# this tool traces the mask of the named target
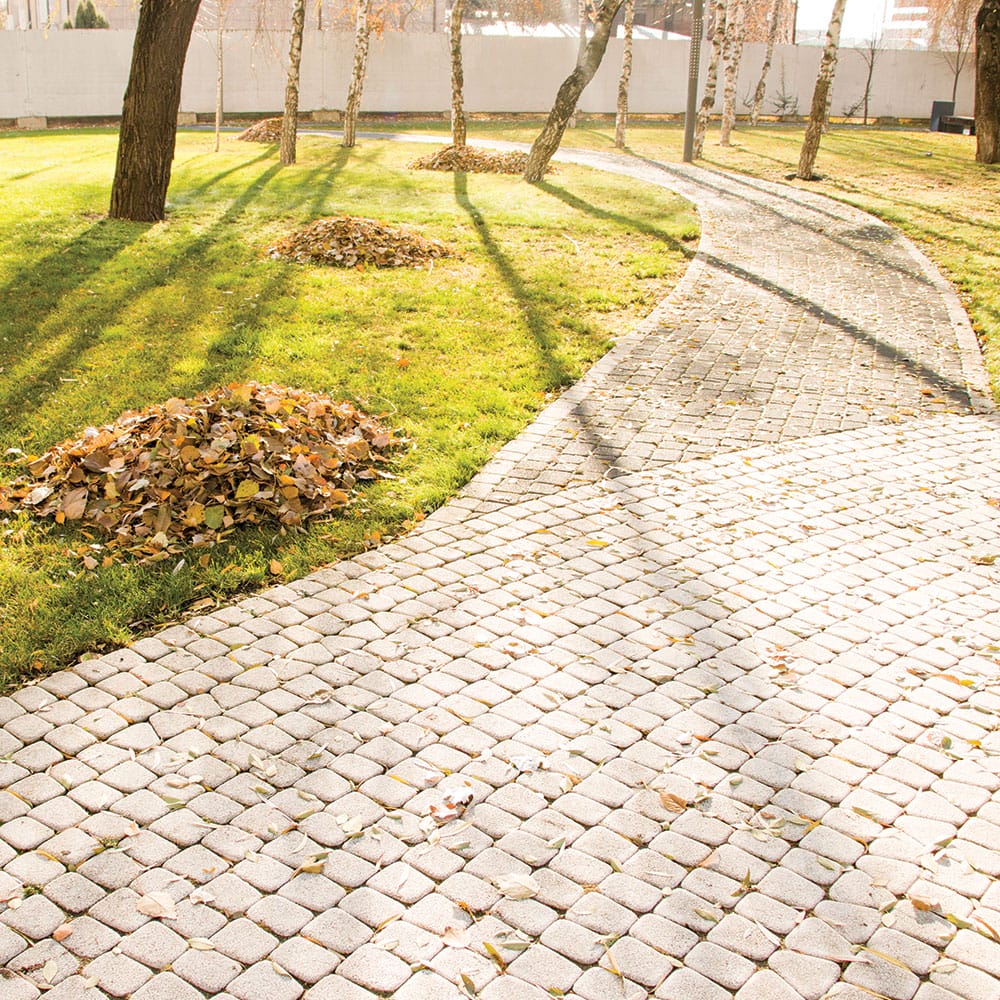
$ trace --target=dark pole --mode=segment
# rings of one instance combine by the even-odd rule
[[[695,132],[698,84],[699,80],[701,43],[703,35],[703,0],[694,0],[689,63],[689,72],[683,152],[683,162],[692,162]]]

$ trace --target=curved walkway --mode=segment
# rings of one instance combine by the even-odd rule
[[[911,245],[874,219],[820,197],[710,172],[592,154],[566,155],[675,189],[698,204],[705,232],[698,257],[670,299],[491,463],[461,495],[400,541],[55,675],[0,702],[0,994],[4,1000],[131,998],[138,1000],[366,1000],[537,999],[866,1000],[996,1000],[1000,995],[1000,421],[991,413],[973,336],[953,294]]]

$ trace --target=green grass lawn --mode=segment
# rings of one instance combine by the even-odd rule
[[[768,180],[790,183],[855,205],[894,225],[919,244],[955,286],[968,311],[981,342],[995,398],[1000,403],[1000,202],[1000,166],[975,163],[975,138],[911,130],[835,126],[823,137],[816,168],[824,179],[810,183],[787,179],[797,168],[804,126],[767,125],[752,129],[741,122],[728,149],[718,145],[718,127],[709,128],[702,167],[735,171]],[[626,134],[629,152],[672,163],[681,160],[683,133],[681,125],[633,123]],[[563,145],[613,151],[613,124],[586,122],[566,132]],[[470,136],[532,141],[541,122],[471,122]],[[441,122],[424,124],[402,123],[392,128],[441,131]]]
[[[272,559],[292,578],[397,531],[453,494],[559,390],[577,378],[675,282],[695,244],[697,220],[681,199],[616,178],[564,166],[545,187],[528,187],[519,178],[410,172],[406,165],[427,148],[366,140],[350,153],[329,139],[301,138],[297,167],[280,168],[276,148],[227,140],[217,155],[207,133],[180,134],[166,222],[153,226],[105,219],[117,138],[115,133],[62,131],[0,136],[0,396],[0,453],[15,447],[32,454],[129,409],[241,380],[273,381],[348,398],[400,428],[412,443],[395,470],[399,478],[373,485],[349,514],[314,524],[306,534],[247,530],[213,551],[208,567],[191,560],[142,566],[126,563],[84,572],[80,554],[102,539],[13,516],[0,523],[0,688],[180,617],[192,606],[267,583]],[[264,246],[310,220],[335,213],[359,215],[410,226],[453,247],[456,256],[436,262],[432,270],[342,271],[266,260]],[[0,475],[7,482],[20,470],[8,459]]]

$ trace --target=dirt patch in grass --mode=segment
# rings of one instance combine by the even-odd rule
[[[27,463],[28,472],[8,487],[0,486],[0,512],[19,512],[96,529],[101,542],[81,544],[77,553],[88,571],[126,554],[144,561],[158,561],[187,547],[208,548],[228,536],[236,525],[272,523],[288,527],[301,525],[306,519],[347,506],[357,482],[385,477],[389,452],[398,442],[391,431],[347,402],[336,402],[325,394],[249,382],[124,413],[110,425],[87,429],[79,438],[58,444]]]
[[[370,219],[344,216],[319,220],[268,247],[267,252],[271,258],[303,263],[310,263],[349,268],[361,266],[388,267],[420,267],[432,265],[435,260],[450,254],[442,242],[425,238],[411,231],[390,226]]]

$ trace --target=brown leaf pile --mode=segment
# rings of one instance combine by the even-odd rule
[[[321,219],[268,247],[266,251],[270,257],[304,263],[314,263],[343,267],[373,266],[378,267],[418,267],[431,263],[434,259],[449,255],[449,251],[442,243],[365,218],[345,216]]]
[[[411,169],[520,175],[524,173],[527,162],[528,154],[520,151],[506,152],[488,150],[466,146],[462,147],[450,145],[410,163]],[[553,169],[550,165],[545,172],[552,173]]]
[[[0,511],[25,510],[35,515],[97,528],[107,537],[105,549],[126,551],[143,559],[164,558],[182,542],[196,547],[212,545],[237,525],[273,522],[296,527],[308,518],[347,506],[356,481],[383,478],[389,450],[400,442],[391,431],[349,403],[335,401],[321,393],[249,382],[124,413],[111,425],[87,429],[79,440],[60,443],[39,457],[25,459],[29,474],[0,489]]]
[[[275,117],[261,120],[241,132],[236,138],[243,141],[273,144],[281,142],[282,122],[282,117]]]

